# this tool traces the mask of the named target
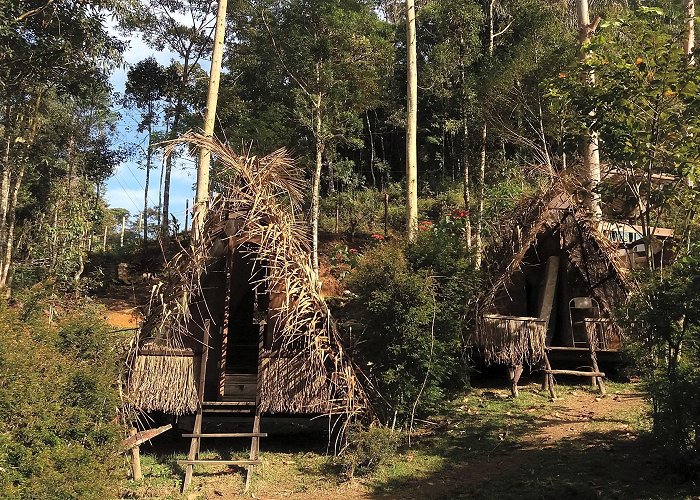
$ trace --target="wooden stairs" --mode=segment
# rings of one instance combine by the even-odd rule
[[[209,322],[207,319],[204,330],[204,346],[201,356],[198,389],[199,404],[195,416],[195,420],[192,433],[183,434],[183,437],[191,439],[190,449],[186,460],[179,460],[178,464],[185,466],[185,475],[182,487],[183,494],[190,485],[195,465],[203,465],[207,464],[236,466],[246,468],[245,490],[248,491],[251,483],[253,467],[260,464],[259,453],[260,438],[267,437],[266,433],[260,433],[260,418],[259,401],[256,390],[250,395],[251,376],[255,379],[254,385],[257,389],[257,375],[250,375],[243,384],[236,380],[241,385],[240,394],[236,394],[237,387],[233,387],[233,392],[223,401],[204,401],[204,388],[208,355],[209,331]],[[249,460],[244,460],[201,459],[199,455],[202,438],[251,438]],[[241,416],[253,416],[252,432],[206,433],[202,432],[203,419],[205,414],[221,414]]]

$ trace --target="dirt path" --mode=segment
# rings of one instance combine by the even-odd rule
[[[622,416],[639,413],[645,405],[642,393],[633,392],[602,397],[581,390],[572,392],[570,396],[563,400],[555,402],[550,413],[539,419],[539,430],[528,438],[529,445],[536,447],[556,445],[559,441],[580,438],[583,434],[604,429],[630,432],[630,426]]]

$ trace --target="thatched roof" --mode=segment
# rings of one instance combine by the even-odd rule
[[[507,289],[516,273],[522,270],[540,238],[557,232],[561,245],[569,262],[579,273],[587,294],[597,300],[605,314],[610,315],[613,307],[625,300],[632,285],[628,270],[618,256],[616,246],[606,238],[584,210],[576,204],[562,182],[556,182],[546,192],[523,199],[509,217],[505,218],[499,231],[494,232],[500,237],[491,242],[486,260],[491,265],[487,272],[492,278],[488,291],[480,302],[480,309],[483,313],[496,312],[495,302],[498,296],[508,293]],[[545,343],[546,323],[537,318],[519,318],[486,314],[480,319],[474,342],[481,349],[487,362],[508,362],[512,364],[535,364],[541,359]]]
[[[367,409],[367,398],[355,375],[355,371],[338,335],[328,308],[320,294],[320,285],[311,265],[306,225],[300,216],[303,194],[306,187],[302,173],[283,149],[263,157],[238,154],[218,141],[189,133],[174,143],[210,148],[218,166],[213,197],[206,217],[202,239],[179,253],[167,264],[162,281],[153,290],[149,311],[140,332],[139,345],[147,342],[179,349],[193,332],[193,312],[207,311],[201,284],[213,249],[225,243],[237,244],[255,242],[254,263],[265,268],[266,290],[281,291],[282,303],[269,312],[274,318],[275,339],[281,339],[282,349],[293,342],[293,357],[269,358],[261,369],[260,402],[262,411],[296,413],[337,413],[354,414]],[[161,373],[132,374],[128,388],[132,403],[136,408],[180,414],[194,411],[197,403],[192,397],[192,391],[183,390],[193,380],[171,385],[152,383],[163,378]],[[162,364],[160,371],[168,369]]]
[[[628,270],[617,254],[617,247],[601,232],[596,223],[592,221],[585,210],[577,205],[561,183],[556,183],[546,192],[523,199],[498,231],[500,239],[493,241],[488,250],[489,257],[485,260],[491,264],[488,274],[493,278],[482,307],[488,308],[496,293],[508,283],[513,275],[523,266],[527,253],[537,242],[537,238],[550,231],[559,230],[561,241],[567,252],[569,260],[586,280],[590,292],[598,297],[609,307],[611,302],[623,298],[632,285]]]

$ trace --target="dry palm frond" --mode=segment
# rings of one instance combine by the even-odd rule
[[[264,272],[265,287],[277,300],[270,308],[268,317],[274,324],[277,355],[270,355],[261,362],[261,411],[299,413],[340,413],[353,415],[367,408],[367,398],[355,375],[351,362],[344,350],[327,307],[320,294],[320,285],[311,264],[306,226],[299,215],[306,186],[302,174],[283,149],[262,157],[237,154],[227,146],[198,134],[189,133],[168,145],[169,150],[181,144],[210,149],[219,166],[214,187],[215,195],[210,202],[201,239],[179,253],[166,266],[163,282],[153,288],[150,310],[140,334],[142,339],[152,339],[171,348],[183,347],[185,337],[197,337],[199,327],[192,321],[194,308],[198,309],[196,317],[211,317],[202,290],[201,279],[209,263],[212,250],[223,243],[247,253]],[[190,408],[187,403],[177,407]],[[190,398],[189,392],[180,397]]]

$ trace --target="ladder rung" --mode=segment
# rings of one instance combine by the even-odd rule
[[[237,465],[241,466],[254,465],[258,465],[262,463],[260,460],[178,460],[177,463],[183,465],[209,464],[216,465]]]
[[[206,401],[202,402],[202,406],[254,406],[256,405],[255,401]]]
[[[223,438],[246,437],[266,437],[269,435],[266,433],[202,433],[198,434],[192,433],[190,434],[183,434],[182,437],[187,438],[212,438],[219,437]]]
[[[240,415],[250,416],[255,414],[254,408],[204,408],[201,412],[210,414],[211,413],[234,414],[242,414]]]

